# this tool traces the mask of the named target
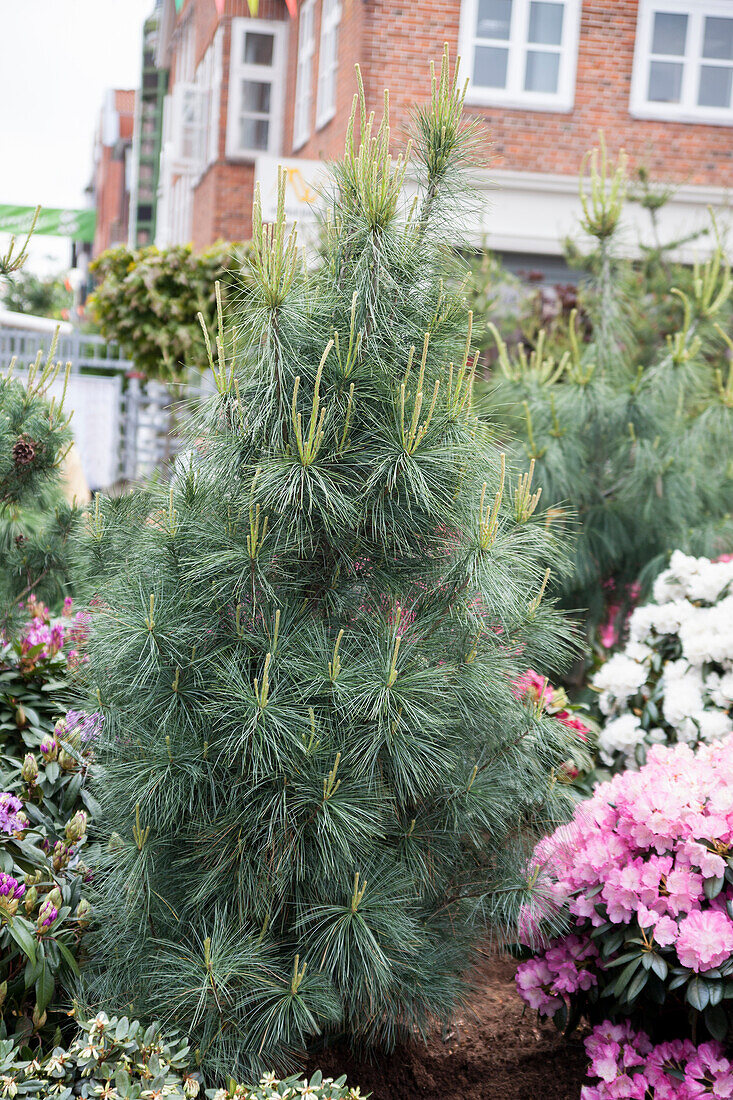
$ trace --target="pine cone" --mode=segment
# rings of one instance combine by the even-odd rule
[[[20,467],[28,465],[34,461],[37,451],[38,444],[26,435],[22,435],[14,445],[12,450],[13,460],[16,467]]]

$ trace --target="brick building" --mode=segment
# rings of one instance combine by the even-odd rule
[[[131,153],[132,149],[136,94],[134,90],[115,89],[107,92],[101,112],[99,125],[95,140],[93,174],[89,190],[97,215],[95,236],[91,255],[96,256],[109,247],[127,242],[130,210]]]
[[[390,88],[393,134],[406,129],[414,103],[428,93],[428,60],[439,58],[444,41],[462,57],[462,70],[469,80],[466,111],[479,120],[486,139],[487,169],[480,174],[481,211],[466,227],[466,240],[506,253],[560,255],[563,237],[577,223],[577,173],[584,153],[604,130],[611,154],[624,146],[634,166],[644,165],[655,180],[676,184],[674,198],[663,211],[663,232],[677,238],[705,221],[709,204],[727,216],[729,190],[733,185],[733,0],[411,0],[299,0],[297,18],[291,20],[284,0],[262,0],[256,19],[250,16],[246,0],[163,0],[156,64],[170,71],[161,156],[157,242],[190,241],[201,247],[219,238],[240,239],[249,236],[254,180],[261,180],[265,205],[272,199],[277,162],[288,168],[288,206],[301,222],[308,220],[323,160],[340,155],[355,85],[354,63],[361,64],[369,107],[379,111],[384,87]],[[635,224],[630,241],[647,232],[644,213],[632,205],[627,216]]]

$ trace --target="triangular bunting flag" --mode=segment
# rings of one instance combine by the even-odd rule
[[[225,7],[226,0],[215,0],[215,4],[218,15],[222,15]]]
[[[295,19],[297,15],[298,8],[297,7],[297,0],[285,0],[291,18]]]

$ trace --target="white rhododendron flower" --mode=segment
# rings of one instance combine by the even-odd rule
[[[676,550],[668,568],[654,582],[654,601],[636,608],[628,619],[628,644],[600,667],[591,684],[599,694],[598,705],[608,722],[598,741],[604,763],[613,767],[636,767],[640,751],[658,742],[711,742],[729,734],[733,715],[733,561],[691,557]]]
[[[601,757],[605,763],[609,764],[613,763],[613,753],[621,753],[628,757],[632,758],[636,746],[644,740],[644,731],[641,725],[639,718],[632,713],[625,713],[607,723],[600,734],[598,744]]]

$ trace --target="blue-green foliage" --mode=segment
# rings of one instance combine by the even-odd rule
[[[283,186],[275,227],[263,227],[256,202],[247,311],[235,333],[210,352],[218,392],[191,430],[191,448],[169,490],[99,503],[90,519],[86,550],[97,601],[90,647],[93,697],[106,716],[98,745],[100,820],[109,856],[98,882],[96,964],[87,981],[86,998],[110,1011],[132,1011],[183,1029],[208,1075],[252,1081],[265,1069],[290,1067],[319,1032],[346,1033],[357,1043],[388,1045],[449,1016],[466,991],[466,972],[488,930],[510,935],[525,892],[524,845],[565,808],[554,770],[568,757],[573,732],[515,698],[511,682],[524,668],[556,665],[568,655],[564,623],[541,595],[547,566],[563,555],[527,481],[504,469],[488,428],[479,424],[471,406],[473,350],[465,301],[455,294],[451,254],[445,244],[474,133],[461,119],[462,96],[445,63],[416,127],[417,204],[403,208],[404,162],[390,160],[387,120],[376,127],[357,98],[344,160],[333,169],[331,203],[320,257],[308,267],[285,225]]]

